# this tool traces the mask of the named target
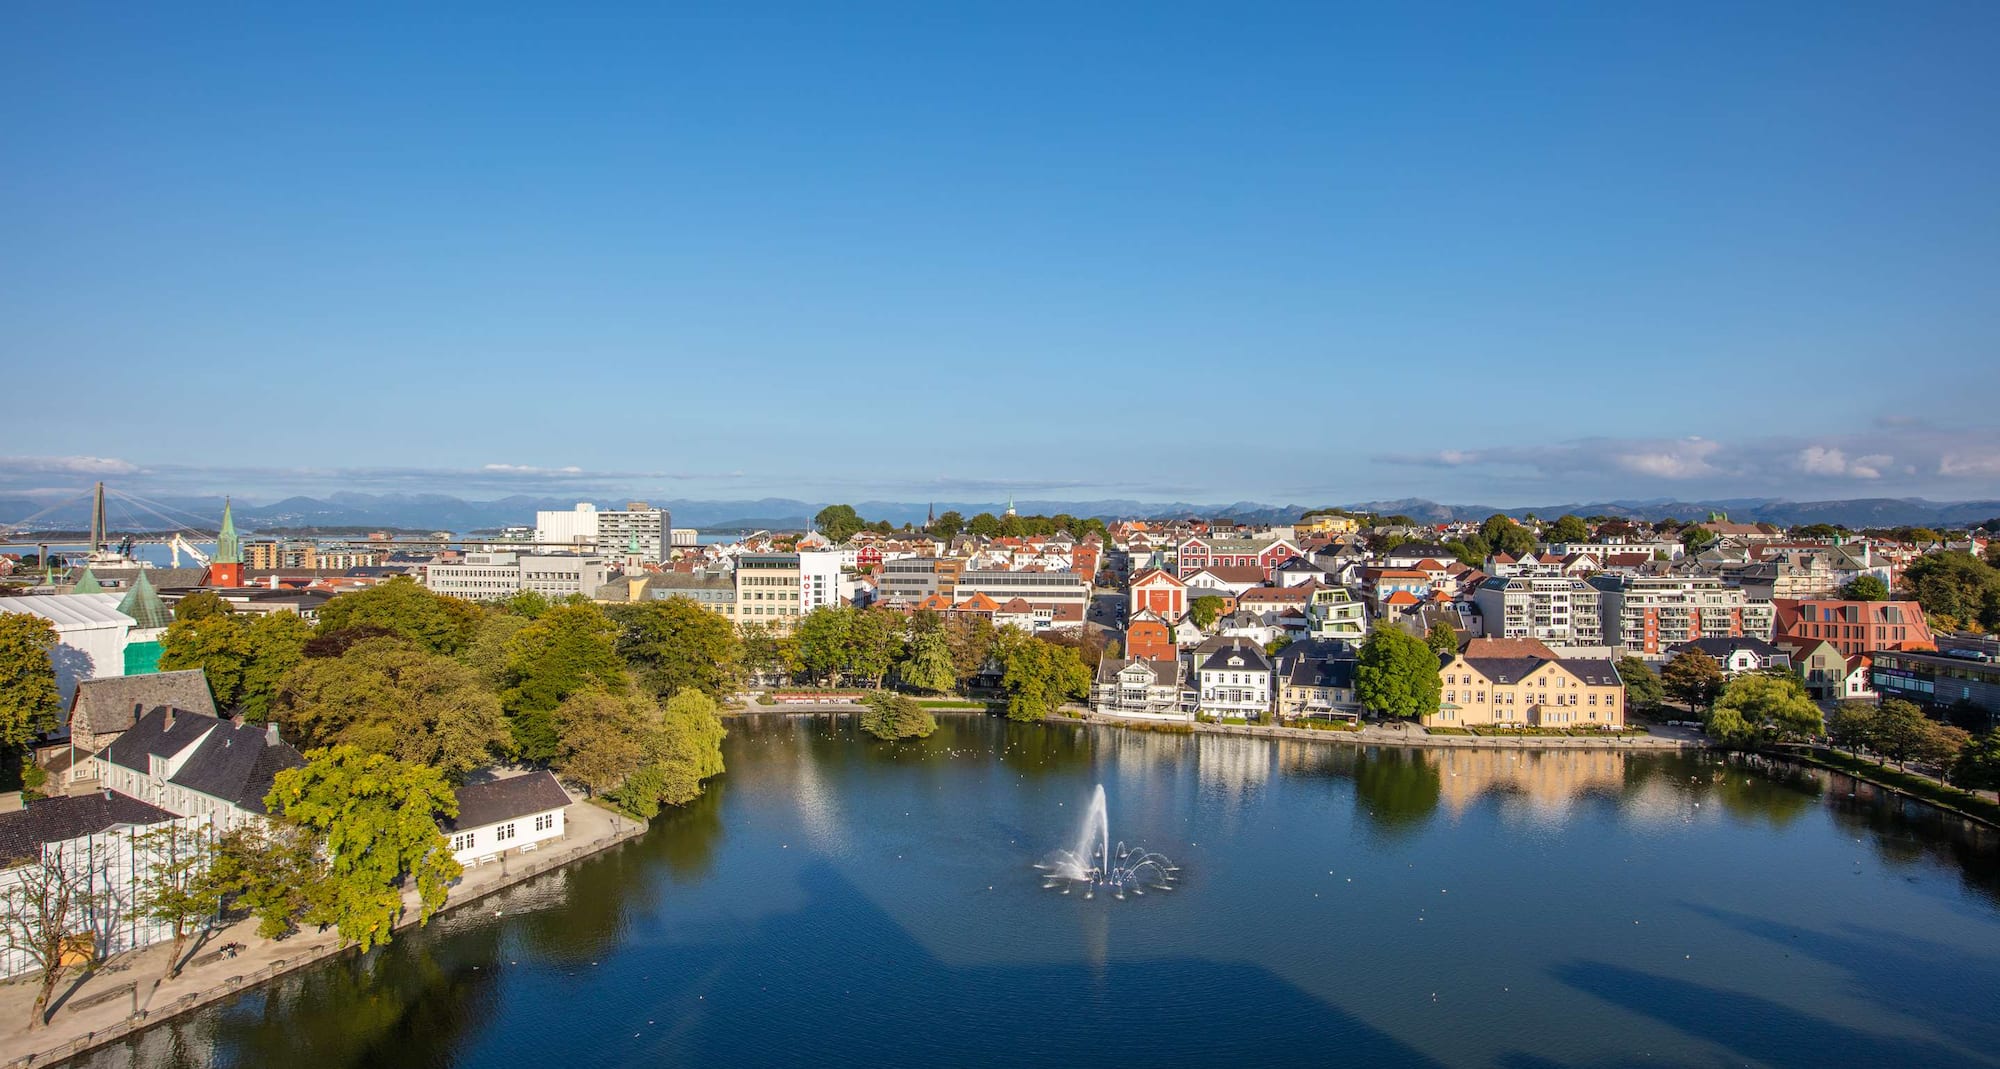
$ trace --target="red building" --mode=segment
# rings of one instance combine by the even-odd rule
[[[1833,599],[1774,599],[1775,623],[1773,642],[1781,645],[1826,640],[1848,657],[1877,650],[1925,650],[1937,648],[1920,604],[1912,601],[1856,601]]]
[[[1178,574],[1185,576],[1198,569],[1224,567],[1258,567],[1268,582],[1277,567],[1286,561],[1302,555],[1300,549],[1288,539],[1244,540],[1197,536],[1185,539],[1177,546],[1176,567]]]
[[[1165,621],[1178,622],[1187,612],[1187,588],[1178,577],[1158,569],[1147,569],[1131,579],[1129,595],[1129,616],[1135,620],[1142,611],[1150,612]],[[1127,657],[1143,656],[1128,652]]]
[[[1158,616],[1149,611],[1136,612],[1128,623],[1125,638],[1124,657],[1171,661],[1177,658],[1178,652],[1170,626]]]

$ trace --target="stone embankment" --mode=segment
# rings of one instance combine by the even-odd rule
[[[1433,735],[1416,726],[1390,727],[1369,724],[1356,731],[1329,730],[1195,722],[1191,726],[1195,733],[1318,742],[1344,745],[1525,750],[1674,751],[1706,748],[1707,742],[1694,732],[1655,726],[1649,734],[1602,737],[1580,736],[1501,736]],[[1048,723],[1087,723],[1154,731],[1160,722],[1133,720],[1085,713],[1080,717],[1050,717]]]
[[[55,1010],[47,1027],[31,1031],[19,1026],[0,1037],[0,1069],[23,1069],[58,1064],[258,986],[313,963],[351,952],[332,932],[301,932],[279,942],[257,937],[255,919],[245,919],[215,931],[177,978],[163,981],[170,942],[122,954],[57,988]],[[550,846],[468,870],[451,891],[444,911],[451,911],[644,834],[647,825],[580,801],[569,808],[569,835]],[[38,985],[31,975],[0,985],[0,1027],[29,1020]],[[399,930],[417,924],[413,891],[406,895],[406,911]]]

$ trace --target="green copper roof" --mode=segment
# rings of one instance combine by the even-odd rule
[[[143,629],[164,628],[172,622],[172,615],[160,598],[147,576],[146,570],[142,568],[138,572],[136,579],[118,606],[118,610],[134,619],[135,627]]]
[[[88,594],[105,593],[104,588],[87,566],[70,592],[77,594]]]
[[[211,563],[220,564],[242,564],[240,540],[234,525],[230,502],[226,497],[218,538],[218,547]]]

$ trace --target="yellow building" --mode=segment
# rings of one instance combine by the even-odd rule
[[[1591,658],[1560,658],[1539,641],[1520,639],[1475,639],[1441,668],[1440,710],[1422,719],[1425,727],[1469,727],[1504,725],[1531,727],[1620,729],[1625,725],[1624,687],[1611,660]]]
[[[1321,515],[1302,520],[1293,525],[1294,532],[1301,537],[1310,534],[1332,534],[1341,535],[1354,533],[1358,528],[1358,522],[1351,517],[1332,515]]]

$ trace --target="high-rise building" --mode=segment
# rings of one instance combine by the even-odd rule
[[[670,514],[668,510],[652,508],[647,502],[629,502],[623,510],[600,510],[592,503],[580,502],[571,510],[538,511],[534,538],[538,545],[593,552],[608,557],[623,557],[635,544],[641,561],[658,563],[666,560],[671,538]]]

